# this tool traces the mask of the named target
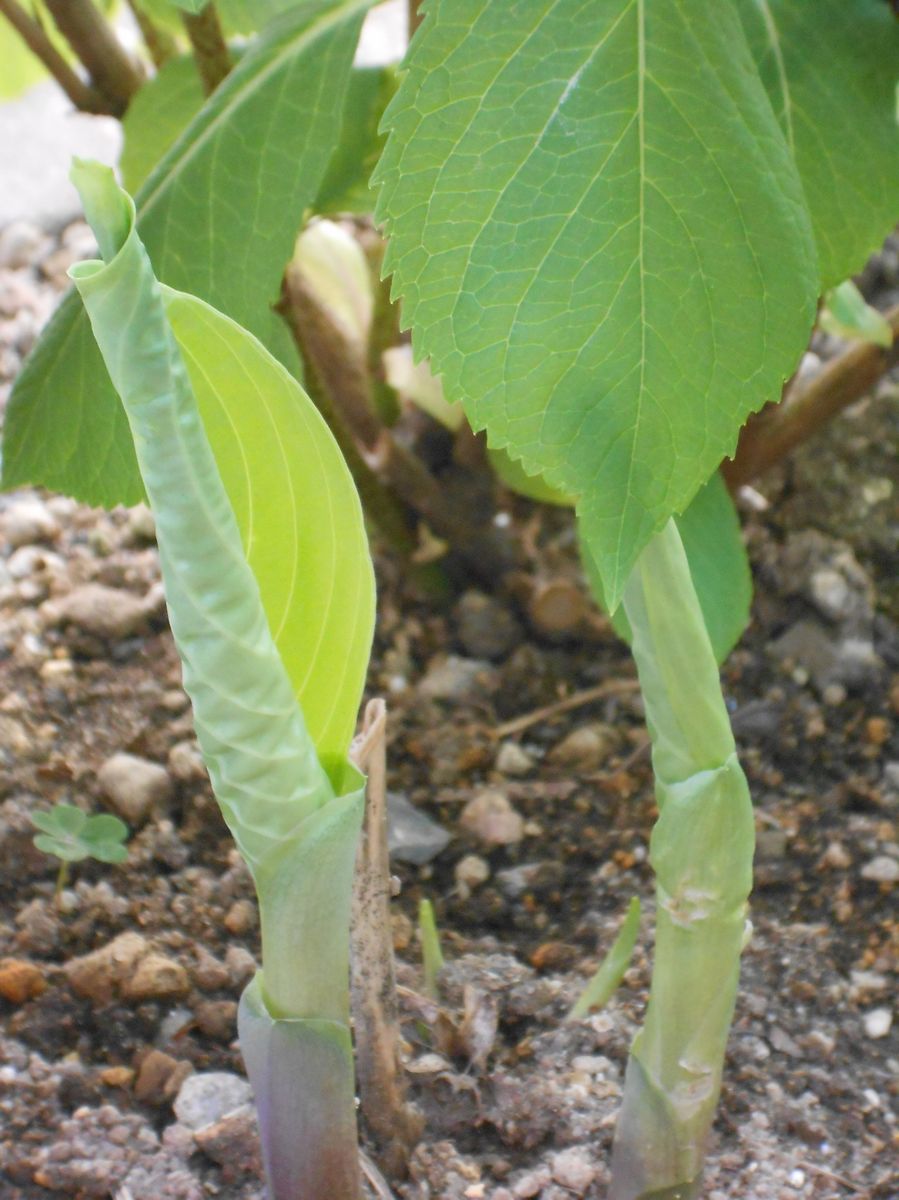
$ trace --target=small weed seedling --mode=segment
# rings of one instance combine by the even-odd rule
[[[117,864],[127,861],[128,853],[125,843],[129,833],[127,825],[119,818],[111,814],[87,814],[74,805],[57,804],[50,811],[31,814],[32,823],[41,831],[32,839],[37,849],[60,860],[55,892],[57,902],[68,880],[68,864],[90,858],[103,863]]]

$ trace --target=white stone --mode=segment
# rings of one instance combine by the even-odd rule
[[[864,1018],[864,1027],[866,1036],[872,1039],[880,1039],[886,1037],[891,1030],[893,1019],[892,1011],[884,1006],[869,1011]]]
[[[230,1072],[199,1072],[190,1076],[184,1081],[174,1102],[174,1112],[180,1123],[195,1131],[199,1130],[220,1120],[225,1116],[250,1102],[252,1095],[251,1086],[246,1080]]]
[[[104,762],[98,773],[98,783],[113,807],[129,824],[136,826],[145,822],[154,811],[158,814],[165,810],[172,795],[173,786],[167,770],[160,765],[127,753],[119,753]]]
[[[868,862],[861,870],[862,877],[867,880],[879,883],[894,883],[899,881],[899,861],[887,855],[880,855]]]

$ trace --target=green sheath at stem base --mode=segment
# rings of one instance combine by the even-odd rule
[[[652,742],[659,817],[651,838],[650,859],[656,874],[657,924],[652,986],[644,1026],[634,1041],[615,1141],[610,1200],[688,1200],[699,1195],[706,1144],[720,1091],[724,1055],[737,992],[740,957],[745,940],[754,846],[754,820],[748,786],[736,755],[715,661],[676,525],[672,521],[645,549],[624,594]]]
[[[361,1190],[354,1103],[354,1076],[352,1042],[348,1026],[335,1021],[270,1018],[262,996],[261,978],[258,974],[243,993],[237,1017],[241,1048],[256,1098],[264,1164],[271,1200],[359,1200]]]

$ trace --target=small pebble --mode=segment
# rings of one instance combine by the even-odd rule
[[[139,962],[134,973],[125,983],[122,990],[124,995],[130,1000],[169,999],[185,995],[189,989],[187,973],[179,963],[164,955],[154,952],[149,954]]]
[[[864,879],[883,884],[892,884],[899,881],[899,861],[887,855],[882,855],[874,858],[862,867],[861,874]]]
[[[514,845],[522,840],[524,829],[523,818],[516,811],[504,793],[494,790],[488,790],[481,793],[466,804],[460,816],[460,825],[463,830],[487,846]]]
[[[517,743],[507,740],[500,745],[495,762],[496,769],[502,774],[511,777],[523,777],[530,773],[535,767],[535,759]]]
[[[891,1009],[883,1007],[870,1010],[864,1017],[864,1028],[866,1036],[872,1039],[878,1039],[886,1037],[892,1028],[893,1016]]]
[[[481,856],[471,854],[463,857],[456,865],[454,869],[455,879],[461,890],[468,894],[477,887],[487,881],[490,877],[490,866]]]
[[[140,826],[152,815],[165,810],[172,795],[173,789],[171,778],[164,767],[137,756],[120,752],[104,762],[98,773],[99,786],[117,813],[133,826]]]
[[[551,1167],[552,1177],[554,1181],[578,1195],[583,1195],[594,1181],[597,1171],[587,1151],[577,1147],[572,1147],[553,1156]]]
[[[199,1072],[188,1077],[181,1086],[173,1106],[177,1119],[184,1125],[196,1131],[219,1121],[226,1115],[249,1103],[252,1096],[252,1089],[246,1080],[230,1072]]]
[[[236,936],[242,936],[255,928],[258,922],[258,914],[255,906],[250,900],[240,899],[235,902],[228,911],[224,919],[224,925],[229,932]]]
[[[38,966],[26,960],[5,958],[0,961],[0,995],[12,1004],[21,1005],[43,993],[47,986],[42,972]]]

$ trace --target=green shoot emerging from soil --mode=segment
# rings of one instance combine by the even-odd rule
[[[50,811],[33,813],[30,819],[41,832],[34,837],[34,845],[40,850],[61,860],[55,889],[57,900],[68,882],[68,864],[91,858],[99,862],[118,864],[127,860],[128,852],[125,844],[129,831],[127,825],[119,818],[111,814],[88,815],[74,805],[57,804]]]
[[[353,872],[363,808],[363,778],[346,759],[371,639],[373,608],[372,573],[358,499],[328,431],[295,381],[244,330],[194,298],[161,290],[135,229],[133,204],[105,167],[77,163],[72,172],[105,261],[80,264],[71,271],[130,424],[147,495],[153,509],[171,627],[182,660],[184,686],[192,701],[197,735],[222,812],[253,875],[262,915],[262,969],[243,995],[238,1020],[240,1041],[257,1100],[263,1151],[272,1200],[354,1200],[360,1190],[349,1013],[349,923]],[[250,410],[254,434],[237,448],[244,473],[237,492],[253,499],[249,553],[206,430],[225,437],[233,463],[234,429]],[[309,557],[324,569],[320,578],[296,550],[288,556],[282,525],[287,517],[311,539]],[[311,506],[299,512],[277,507],[281,478],[293,503],[312,489]],[[277,549],[257,565],[253,549],[267,535]],[[258,461],[268,419],[275,440],[271,452]],[[291,620],[304,622],[291,642],[282,637]],[[350,571],[344,591],[334,591],[339,570]],[[278,645],[269,621],[278,612]],[[330,571],[329,555],[342,560]]]

